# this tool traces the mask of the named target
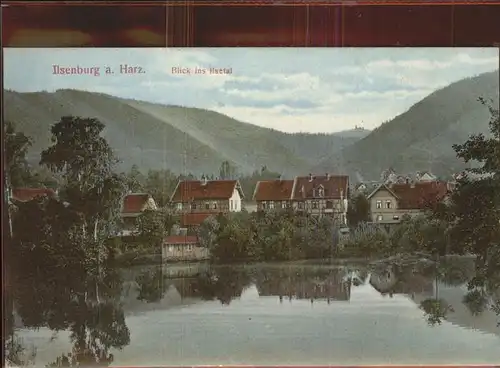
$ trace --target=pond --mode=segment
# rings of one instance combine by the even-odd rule
[[[14,339],[36,366],[45,366],[53,362],[60,365],[66,360],[76,359],[84,365],[139,365],[195,365],[206,364],[302,365],[423,364],[491,364],[500,362],[500,331],[497,314],[471,297],[464,298],[473,267],[468,261],[460,260],[437,267],[433,265],[347,264],[340,265],[270,264],[217,267],[205,264],[144,266],[112,271],[98,282],[87,282],[80,290],[75,280],[70,287],[57,284],[43,289],[32,280],[15,286],[11,301],[14,329]],[[498,295],[496,290],[490,291],[487,297],[479,298],[483,304]]]

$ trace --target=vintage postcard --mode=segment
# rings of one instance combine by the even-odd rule
[[[495,48],[399,48],[317,49],[313,48],[109,49],[14,49],[4,49],[4,230],[6,317],[5,350],[9,366],[114,366],[453,364],[492,364],[500,362],[500,179],[499,50]]]

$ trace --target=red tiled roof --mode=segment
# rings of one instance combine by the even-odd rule
[[[261,181],[257,182],[257,183],[254,195],[254,201],[280,200],[290,200],[292,195],[294,180],[273,180],[271,181]]]
[[[122,213],[126,214],[137,213],[142,211],[145,205],[150,197],[150,195],[145,193],[140,193],[136,194],[127,194],[124,199],[123,204]]]
[[[198,241],[197,237],[195,236],[182,235],[178,235],[176,236],[169,236],[164,239],[164,243],[167,244],[188,244],[197,243]]]
[[[215,216],[218,214],[216,213],[183,213],[181,219],[181,225],[184,226],[194,226],[199,225],[207,218],[211,216]]]
[[[448,186],[446,182],[438,181],[433,181],[431,182],[422,182],[411,184],[412,183],[399,184],[395,184],[390,188],[394,194],[395,193],[398,198],[399,208],[404,209],[425,209],[439,202],[444,199],[448,192]]]
[[[236,187],[240,192],[240,196],[244,197],[237,180],[212,180],[203,185],[202,181],[183,181],[179,182],[173,195],[172,196],[171,201],[176,202],[186,202],[191,200],[208,199],[228,199],[232,196]]]
[[[348,193],[349,180],[348,176],[336,176],[332,175],[328,177],[324,175],[322,176],[313,176],[311,181],[309,176],[305,177],[299,177],[295,178],[293,199],[314,198],[314,192],[321,184],[324,189],[324,198],[337,199],[341,199],[341,190],[343,193],[343,197],[347,199]]]
[[[44,196],[55,197],[56,195],[55,191],[49,188],[16,188],[12,190],[12,199],[24,202],[32,200],[39,196]]]

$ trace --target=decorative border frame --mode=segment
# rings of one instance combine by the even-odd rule
[[[423,1],[309,1],[242,1],[217,1],[139,2],[117,1],[113,2],[97,1],[60,2],[52,1],[5,1],[2,5],[2,47],[243,47],[465,47],[500,46],[500,3],[496,1],[466,1],[458,2],[445,0]],[[456,365],[451,367],[474,367],[471,365]],[[416,368],[421,366],[403,366],[407,368]]]

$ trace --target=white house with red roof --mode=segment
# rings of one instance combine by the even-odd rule
[[[242,211],[243,205],[244,193],[238,180],[212,180],[202,177],[202,180],[191,180],[179,181],[170,199],[170,201],[175,210],[181,215],[181,225],[186,226],[195,226],[201,224],[207,217],[221,213],[238,212]]]

